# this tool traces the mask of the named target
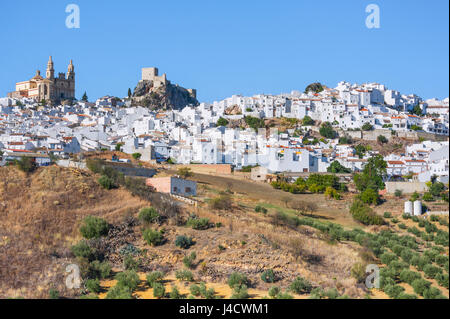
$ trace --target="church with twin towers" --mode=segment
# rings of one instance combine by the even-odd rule
[[[44,101],[48,104],[58,104],[64,101],[71,101],[75,99],[75,74],[73,62],[70,59],[67,75],[64,73],[58,73],[58,76],[55,76],[54,64],[51,55],[47,64],[45,79],[41,74],[39,70],[37,70],[35,76],[29,80],[16,83],[16,90],[8,94],[9,97],[14,98],[32,98],[39,102]]]

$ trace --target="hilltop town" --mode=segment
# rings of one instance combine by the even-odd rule
[[[448,252],[449,100],[423,99],[415,95],[405,95],[376,83],[354,84],[340,81],[334,89],[315,82],[300,91],[276,95],[234,96],[213,103],[197,102],[197,91],[173,84],[155,68],[142,68],[142,78],[126,97],[106,96],[90,102],[86,92],[81,100],[75,100],[75,75],[73,61],[69,64],[68,73],[54,77],[53,59],[49,58],[45,79],[38,72],[31,80],[16,83],[16,90],[0,101],[0,297],[50,298],[129,299],[133,298],[332,299],[343,298],[448,299]],[[380,285],[374,288],[367,285],[368,266],[380,267]],[[74,265],[79,268],[81,278],[78,287],[71,287],[64,276]]]
[[[54,80],[53,60],[50,56],[45,80],[39,74],[28,82],[18,82],[16,92],[9,97],[0,99],[0,149],[2,153],[2,165],[25,154],[32,153],[40,164],[50,163],[50,157],[67,158],[81,152],[121,150],[128,154],[140,153],[142,160],[156,163],[167,162],[182,164],[196,163],[207,164],[229,164],[238,169],[258,166],[266,173],[327,172],[333,162],[337,162],[351,172],[361,171],[368,158],[380,152],[388,163],[389,179],[407,176],[426,183],[433,174],[444,182],[448,182],[448,156],[449,99],[439,100],[435,99],[423,100],[414,94],[406,95],[377,83],[355,84],[341,82],[333,89],[317,83],[308,87],[304,93],[294,91],[288,94],[244,96],[234,95],[221,101],[196,105],[196,91],[183,89],[187,98],[172,108],[138,106],[148,96],[159,96],[153,92],[168,85],[166,74],[158,76],[158,68],[143,68],[142,77],[133,95],[123,98],[105,96],[92,103],[86,100],[74,101],[75,76],[72,61],[69,66],[68,81],[63,73]],[[71,90],[64,93],[58,86],[64,87],[66,81]],[[61,103],[63,95],[68,98]],[[45,101],[51,101],[52,107]]]

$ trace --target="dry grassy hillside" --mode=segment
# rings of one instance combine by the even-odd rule
[[[221,227],[215,227],[205,230],[196,230],[169,218],[152,228],[164,231],[165,244],[155,247],[148,245],[142,238],[143,225],[136,221],[139,209],[152,204],[133,196],[124,189],[104,190],[98,185],[96,176],[89,172],[55,167],[41,168],[28,176],[12,167],[0,169],[0,297],[48,297],[49,288],[57,289],[63,297],[73,297],[81,292],[64,289],[65,266],[76,261],[69,248],[81,239],[78,229],[83,218],[88,215],[100,216],[114,226],[103,242],[108,260],[116,271],[123,271],[123,258],[118,251],[129,242],[139,249],[140,273],[156,270],[162,270],[173,276],[174,272],[183,268],[183,257],[195,250],[197,254],[197,265],[193,271],[196,280],[216,284],[225,283],[229,275],[235,271],[245,273],[251,281],[251,290],[267,291],[271,285],[263,282],[260,277],[264,270],[273,268],[278,278],[277,285],[285,289],[298,275],[306,278],[316,287],[330,288],[337,287],[340,293],[353,297],[363,297],[366,292],[350,275],[351,266],[361,261],[360,248],[351,243],[331,241],[320,232],[305,225],[294,229],[282,224],[274,223],[270,215],[262,215],[254,212],[253,207],[257,202],[252,199],[246,201],[246,196],[235,193],[233,197],[232,209],[224,211],[210,209],[207,204],[208,198],[215,197],[222,189],[209,185],[200,191],[200,198],[204,198],[198,207],[184,207],[181,218],[186,220],[191,213],[207,218],[214,224],[220,223]],[[195,245],[188,250],[179,249],[174,243],[177,235],[187,235],[194,239]],[[136,223],[124,223],[126,216],[132,216]]]
[[[70,246],[80,239],[78,226],[83,217],[89,215],[98,215],[113,223],[118,221],[125,215],[137,212],[145,203],[136,197],[132,197],[127,191],[119,189],[109,191],[103,190],[89,172],[53,167],[41,168],[29,176],[13,167],[0,167],[0,297],[47,297],[50,287],[64,291],[65,266],[70,263]],[[70,290],[66,294],[70,295]]]

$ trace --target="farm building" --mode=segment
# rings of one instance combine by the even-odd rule
[[[161,177],[157,178],[148,178],[146,181],[147,186],[151,186],[158,192],[188,197],[189,196],[196,196],[197,187],[197,183],[194,181],[187,180],[176,177]]]

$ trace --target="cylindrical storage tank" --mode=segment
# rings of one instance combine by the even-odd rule
[[[414,215],[417,216],[421,216],[422,214],[422,206],[421,201],[418,200],[414,202]]]
[[[404,205],[404,214],[411,215],[413,215],[413,202],[411,201],[406,201]]]

